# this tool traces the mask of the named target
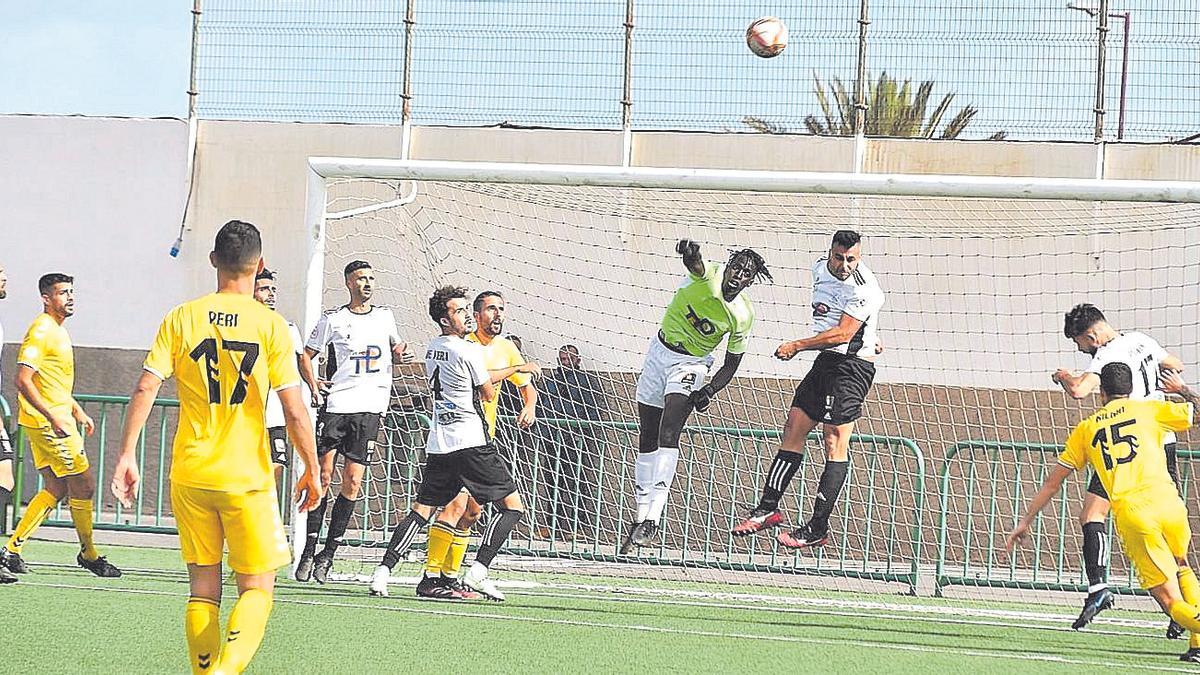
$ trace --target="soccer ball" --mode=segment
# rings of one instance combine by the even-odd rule
[[[759,18],[752,22],[746,30],[746,41],[749,48],[755,55],[764,58],[772,58],[783,52],[787,45],[788,34],[786,25],[778,18],[769,16]]]

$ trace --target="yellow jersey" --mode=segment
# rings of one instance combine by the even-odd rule
[[[274,484],[264,412],[268,392],[298,385],[300,381],[288,326],[281,315],[244,294],[214,293],[175,307],[164,318],[143,368],[162,379],[176,376],[180,409],[170,476],[171,482],[196,488],[229,492],[245,492],[270,488]]]
[[[66,329],[47,313],[41,313],[31,324],[19,349],[17,363],[32,368],[35,372],[33,381],[42,399],[52,412],[69,415],[73,409],[74,401],[72,394],[74,375],[73,347]],[[49,426],[49,421],[28,402],[24,396],[19,395],[19,424],[24,427],[37,428]]]
[[[514,344],[505,337],[497,336],[487,345],[482,344],[474,331],[466,336],[467,341],[481,344],[484,356],[484,363],[488,370],[497,370],[524,364],[526,361]],[[497,396],[490,401],[481,401],[487,426],[489,438],[495,438],[496,424],[499,402],[499,390],[497,387]],[[518,387],[522,387],[530,383],[531,377],[528,373],[515,373],[506,380]]]
[[[1094,468],[1108,494],[1114,509],[1130,498],[1153,499],[1160,495],[1178,495],[1176,488],[1168,473],[1163,439],[1168,431],[1183,431],[1191,426],[1194,411],[1191,404],[1148,399],[1138,400],[1123,398],[1110,401],[1098,411],[1078,424],[1071,433],[1059,458],[1060,465],[1077,470],[1090,463]]]

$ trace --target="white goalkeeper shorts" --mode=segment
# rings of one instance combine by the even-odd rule
[[[670,350],[656,334],[651,340],[637,386],[636,399],[639,403],[663,409],[665,402],[665,396],[669,394],[678,394],[689,395],[703,386],[714,360],[711,355],[699,357]]]

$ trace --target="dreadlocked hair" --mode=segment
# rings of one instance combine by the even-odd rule
[[[764,259],[759,253],[752,249],[746,248],[747,249],[736,250],[730,249],[730,256],[727,264],[731,264],[736,260],[743,257],[748,258],[755,266],[756,270],[754,280],[758,281],[765,279],[773,282],[773,278],[767,267]]]

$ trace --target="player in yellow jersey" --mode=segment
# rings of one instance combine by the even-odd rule
[[[255,274],[262,269],[260,233],[252,224],[234,220],[219,230],[210,259],[217,272],[217,291],[171,309],[160,326],[131,399],[121,440],[121,453],[112,481],[112,493],[127,507],[133,503],[141,477],[136,458],[136,444],[164,379],[175,376],[181,408],[172,452],[171,501],[190,582],[190,596],[185,611],[185,629],[192,673],[238,673],[245,669],[261,643],[272,604],[276,570],[292,560],[278,509],[264,412],[268,390],[278,393],[289,435],[305,469],[295,486],[301,512],[312,508],[322,497],[313,430],[299,384],[300,378],[286,320],[253,298]],[[220,634],[221,566],[225,546],[241,594],[230,615],[224,640]]]
[[[1189,429],[1200,399],[1173,370],[1162,375],[1163,391],[1182,395],[1188,402],[1179,403],[1150,399],[1133,400],[1129,397],[1133,389],[1133,370],[1120,360],[1105,365],[1099,373],[1103,407],[1074,428],[1056,465],[1030,503],[1024,516],[1007,538],[1006,550],[1011,551],[1018,541],[1026,539],[1037,514],[1058,494],[1066,476],[1091,464],[1109,496],[1116,529],[1143,588],[1147,589],[1169,616],[1192,633],[1189,648],[1180,660],[1200,662],[1200,583],[1186,560],[1191,536],[1187,510],[1166,467],[1165,438],[1169,432]]]
[[[426,571],[417,587],[417,596],[444,599],[471,599],[479,596],[461,582],[458,576],[467,548],[471,529],[481,516],[481,506],[465,490],[442,510],[437,519],[430,527],[427,545]],[[532,382],[532,377],[541,375],[541,368],[535,363],[527,362],[513,343],[502,335],[506,309],[503,296],[499,292],[488,290],[477,295],[472,306],[476,329],[465,337],[467,341],[480,344],[483,348],[483,359],[495,386],[507,379],[519,389],[523,404],[516,421],[518,428],[529,429],[536,420],[537,391]],[[499,396],[481,402],[489,439],[495,439],[499,400]]]
[[[122,573],[98,553],[93,541],[92,528],[95,479],[86,456],[78,424],[89,437],[94,431],[94,423],[73,397],[74,365],[72,342],[63,324],[74,312],[73,278],[64,274],[52,273],[41,276],[38,284],[45,310],[32,323],[19,349],[16,382],[19,398],[19,423],[29,438],[35,466],[43,477],[44,487],[30,502],[23,517],[0,553],[0,565],[17,575],[29,570],[20,555],[24,543],[65,496],[81,546],[77,559],[79,565],[100,577],[119,577]]]

